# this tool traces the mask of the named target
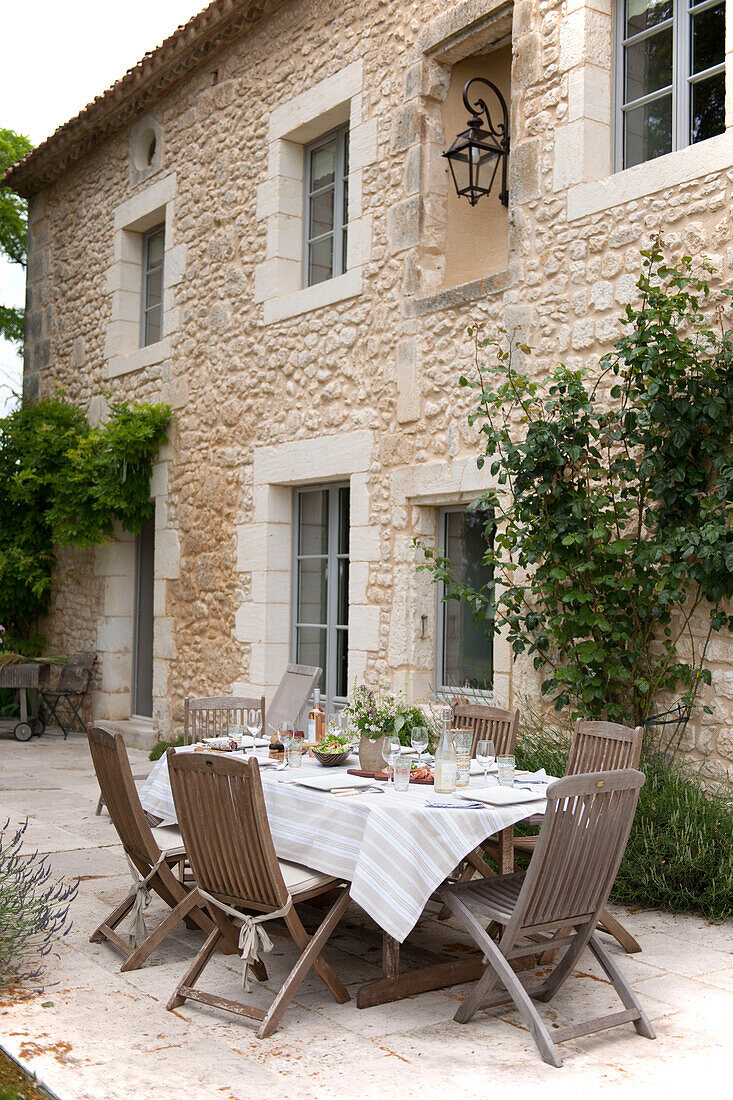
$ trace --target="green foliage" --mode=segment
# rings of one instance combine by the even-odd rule
[[[646,775],[628,845],[613,889],[612,901],[647,908],[661,908],[671,912],[695,912],[710,920],[725,920],[733,916],[733,796],[725,789],[706,789],[699,777],[685,775],[669,756],[645,745],[640,768]],[[544,766],[549,775],[563,776],[570,745],[569,731],[547,723],[534,713],[520,728],[516,751],[519,766],[534,770]],[[516,831],[519,836],[538,831],[530,826],[518,825]]]
[[[183,736],[167,741],[166,740],[158,741],[153,747],[149,754],[150,761],[156,761],[162,757],[169,747],[178,747],[183,746],[184,742]]]
[[[47,858],[22,851],[27,822],[16,828],[9,828],[8,821],[0,831],[0,989],[16,988],[28,983],[37,983],[43,971],[43,960],[53,949],[58,938],[70,930],[69,907],[77,892],[79,882],[71,884],[53,880]]]
[[[25,266],[27,225],[25,200],[6,187],[0,187],[0,253],[8,257],[11,261]],[[33,148],[27,138],[7,129],[0,128],[0,178],[7,169],[26,155]],[[23,311],[15,308],[0,305],[0,336],[19,343],[23,340]]]
[[[113,404],[107,423],[92,429],[81,411],[64,399],[59,397],[21,406],[0,421],[0,621],[8,630],[7,647],[19,649],[18,639],[29,639],[35,628],[36,617],[47,609],[50,595],[55,542],[84,547],[103,542],[111,536],[114,520],[134,534],[153,513],[148,491],[153,462],[171,415],[168,406]]]
[[[432,730],[432,725],[420,709],[407,703],[403,692],[384,694],[381,698],[375,690],[364,685],[356,685],[342,713],[348,720],[349,728],[354,735],[375,740],[385,735],[397,735],[402,745],[410,746],[413,727],[421,726]]]
[[[501,587],[478,590],[457,583],[443,557],[427,546],[425,567],[446,583],[450,597],[468,599],[478,619],[493,617],[506,629],[514,654],[528,653],[545,676],[542,688],[559,709],[568,706],[583,716],[636,723],[649,716],[660,693],[682,691],[685,704],[692,705],[701,683],[711,681],[704,659],[712,633],[733,627],[725,602],[733,593],[733,539],[729,519],[733,488],[730,440],[733,427],[733,341],[719,308],[714,329],[705,316],[712,306],[709,285],[687,256],[676,266],[666,265],[658,242],[643,255],[639,306],[625,309],[626,331],[595,373],[558,366],[543,380],[514,369],[517,352],[529,357],[529,347],[507,347],[474,331],[477,378],[460,382],[477,390],[477,408],[469,422],[480,425],[484,450],[477,463],[488,462],[498,487],[479,502],[494,508],[498,526],[484,556]],[[692,619],[699,609],[707,618],[701,642],[693,636]],[[480,349],[492,347],[497,362],[488,372],[479,361]]]

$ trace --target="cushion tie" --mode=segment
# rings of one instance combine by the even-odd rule
[[[198,892],[204,900],[231,916],[242,922],[238,945],[243,963],[242,986],[246,993],[250,991],[249,968],[260,959],[262,953],[270,953],[274,947],[263,923],[285,916],[290,910],[293,903],[290,894],[284,906],[276,910],[255,916],[243,913],[219,900],[199,887]]]
[[[148,885],[166,859],[166,853],[162,852],[160,856],[151,869],[147,876],[142,877],[126,851],[125,853],[127,860],[136,889],[136,894],[132,909],[133,927],[129,937],[131,945],[136,949],[144,940],[148,934],[144,916],[145,909],[149,906],[151,897]]]

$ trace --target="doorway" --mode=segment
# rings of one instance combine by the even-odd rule
[[[134,634],[132,712],[136,716],[152,718],[153,710],[153,644],[154,622],[154,570],[155,524],[152,518],[142,528],[136,539],[135,610],[135,629]]]

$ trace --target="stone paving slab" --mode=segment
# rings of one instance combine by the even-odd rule
[[[731,1060],[730,1020],[733,1014],[733,924],[711,925],[697,917],[677,917],[656,911],[618,913],[644,947],[641,955],[627,956],[613,947],[659,1034],[655,1043],[642,1038],[629,1026],[563,1044],[564,1068],[557,1071],[542,1062],[517,1013],[506,1008],[482,1011],[465,1027],[452,1018],[468,987],[457,986],[366,1011],[335,1003],[315,975],[305,981],[279,1032],[266,1041],[257,1041],[252,1024],[190,1003],[170,1014],[164,1005],[202,939],[182,926],[164,942],[141,971],[119,974],[120,956],[107,945],[89,944],[90,933],[128,889],[129,876],[108,815],[94,816],[98,792],[84,737],[72,735],[67,742],[47,735],[24,745],[0,737],[0,818],[29,819],[33,843],[49,856],[55,875],[83,878],[73,910],[74,926],[49,966],[46,992],[23,1000],[0,1000],[0,1042],[63,1100],[122,1100],[146,1096],[161,1100],[278,1100],[292,1097],[304,1100],[484,1098],[488,1095],[567,1097],[569,1091],[586,1091],[588,1095],[683,1096],[729,1079]],[[376,976],[381,951],[369,938],[370,921],[354,906],[326,952],[354,996],[360,983]],[[609,1011],[617,1002],[594,960],[586,954],[572,981],[545,1010],[551,1026],[563,1026],[575,1017]],[[288,937],[276,928],[267,982],[253,987],[252,999],[265,1007],[295,959]],[[439,924],[432,915],[422,921],[413,940],[417,946],[459,952],[468,942],[450,922]],[[208,988],[235,998],[241,990],[238,958],[217,956],[205,973]],[[145,753],[129,751],[135,773],[150,767]],[[149,911],[152,920],[165,909],[155,900]]]

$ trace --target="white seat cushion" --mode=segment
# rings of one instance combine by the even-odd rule
[[[161,851],[167,854],[174,854],[180,850],[180,854],[185,854],[181,833],[177,826],[169,825],[171,826],[159,826],[152,828],[152,834]]]
[[[282,860],[278,860],[279,865],[287,888],[292,896],[324,886],[330,883],[339,881],[332,876],[304,866]]]

